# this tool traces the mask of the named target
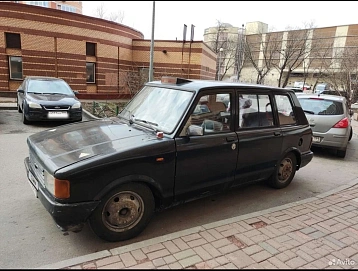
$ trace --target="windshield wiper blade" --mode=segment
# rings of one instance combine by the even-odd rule
[[[158,132],[158,130],[153,126],[158,126],[158,124],[153,122],[148,121],[136,118],[135,117],[134,121],[142,122],[149,125],[150,127],[151,128],[155,131],[153,132]]]
[[[144,120],[136,118],[135,117],[134,121],[138,121],[141,122],[155,126],[158,126],[158,124],[153,122],[151,122]]]
[[[302,110],[306,113],[311,114],[316,114],[312,111],[306,110]]]

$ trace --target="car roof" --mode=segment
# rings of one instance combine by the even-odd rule
[[[63,79],[55,77],[43,76],[26,76],[25,79],[36,80],[63,80]]]
[[[294,91],[290,89],[286,89],[282,88],[263,85],[245,83],[220,81],[208,80],[187,79],[172,77],[167,77],[165,78],[176,79],[176,82],[166,82],[165,80],[157,81],[148,82],[146,85],[151,86],[156,86],[172,88],[184,90],[188,90],[198,92],[203,89],[208,89],[222,87],[223,89],[227,88],[248,89],[257,89],[265,91],[276,90],[285,93],[289,92],[294,93]]]
[[[342,96],[335,95],[323,94],[313,94],[301,93],[296,97],[299,97],[299,99],[304,98],[320,98],[327,99],[335,101],[342,101],[346,100],[346,98]]]

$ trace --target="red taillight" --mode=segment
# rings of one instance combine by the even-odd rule
[[[336,123],[333,127],[334,128],[347,128],[349,124],[348,118],[347,117],[343,119]]]

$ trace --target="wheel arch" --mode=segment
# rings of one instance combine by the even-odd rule
[[[140,183],[146,185],[151,191],[153,195],[155,202],[155,207],[158,208],[162,205],[163,199],[163,195],[161,186],[153,179],[147,176],[143,175],[130,175],[128,176],[122,177],[113,181],[106,186],[95,196],[94,200],[100,200],[111,191],[117,187],[124,184],[135,183]]]
[[[296,159],[296,169],[297,171],[300,167],[301,163],[301,153],[297,148],[293,147],[287,149],[286,150],[280,158],[280,160],[276,163],[280,163],[283,158],[289,153],[293,153],[295,155]]]

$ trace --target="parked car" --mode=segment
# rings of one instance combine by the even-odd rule
[[[294,86],[292,87],[297,88],[299,88],[303,90],[303,91],[308,90],[312,89],[311,88],[311,86],[307,84],[304,84],[304,82],[294,82]]]
[[[343,158],[346,156],[347,146],[353,135],[353,130],[351,124],[351,116],[353,115],[353,111],[348,106],[346,98],[341,96],[327,95],[323,94],[319,95],[315,94],[303,94],[298,96],[299,101],[305,113],[313,131],[313,141],[312,145],[318,147],[330,148],[336,150],[337,156]]]
[[[63,79],[51,77],[28,76],[23,81],[23,82],[17,90],[17,104],[18,112],[22,114],[22,120],[24,124],[28,124],[32,121],[55,121],[59,120],[74,121],[82,121],[82,107],[81,103],[76,96],[77,92],[74,92],[68,84]]]
[[[334,89],[332,88],[331,84],[327,83],[321,83],[316,85],[314,93],[322,93],[324,91],[330,91]]]
[[[190,80],[163,76],[162,81],[148,82],[116,117],[69,124],[28,136],[29,156],[25,159],[26,173],[34,192],[62,230],[79,231],[87,221],[95,234],[107,241],[119,241],[132,238],[141,233],[149,222],[154,211],[253,182],[266,181],[271,186],[278,189],[288,186],[298,170],[307,165],[313,157],[311,150],[312,132],[305,115],[293,91],[272,87],[215,81]],[[227,96],[232,106],[227,108],[222,98]]]

